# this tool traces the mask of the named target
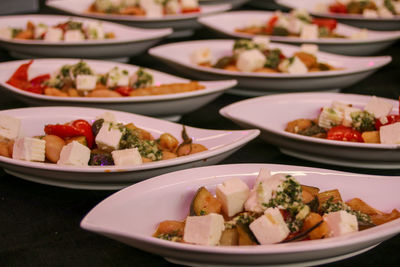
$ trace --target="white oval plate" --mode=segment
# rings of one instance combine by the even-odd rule
[[[137,55],[146,51],[147,49],[172,33],[172,29],[167,28],[161,29],[143,29],[125,26],[123,25],[104,21],[102,24],[105,32],[112,32],[117,36],[113,39],[97,40],[87,40],[75,42],[48,42],[41,40],[28,40],[8,39],[0,38],[0,45],[18,56],[20,54],[25,56],[27,55],[37,57],[60,57],[61,54],[63,57],[86,58],[110,58],[127,57]],[[27,21],[31,21],[35,23],[44,23],[48,25],[56,25],[59,23],[68,21],[70,19],[81,22],[87,23],[96,20],[70,16],[48,15],[17,15],[13,16],[0,16],[0,28],[5,27],[21,28],[25,29]]]
[[[334,3],[334,1],[314,0],[298,0],[294,1],[290,0],[274,0],[277,4],[293,9],[301,8],[305,9],[310,13],[318,16],[334,18],[344,23],[358,27],[371,29],[378,30],[400,30],[400,15],[396,15],[392,18],[367,18],[361,15],[357,14],[347,14],[327,13],[315,12],[315,6],[319,3]]]
[[[117,110],[164,118],[174,119],[174,116],[178,116],[193,111],[210,102],[220,95],[226,90],[236,85],[236,80],[214,81],[201,81],[200,83],[206,87],[205,89],[182,93],[162,95],[108,98],[104,97],[61,97],[42,95],[31,93],[17,88],[6,83],[6,82],[20,65],[29,61],[27,60],[20,60],[0,63],[0,87],[10,93],[16,98],[31,105],[37,106],[41,105],[52,106],[79,106],[101,108]],[[47,73],[51,74],[65,64],[74,64],[79,61],[75,59],[36,59],[29,68],[29,79]],[[90,60],[85,60],[96,73],[105,73],[117,66],[121,69],[126,69],[131,75],[140,67],[132,65],[106,61]],[[154,84],[175,83],[189,82],[189,80],[174,76],[154,70],[146,68],[154,76]]]
[[[197,79],[226,79],[233,78],[238,81],[238,87],[242,89],[243,94],[256,95],[289,92],[331,90],[349,86],[363,79],[391,61],[391,56],[375,57],[354,57],[338,55],[322,52],[318,52],[317,56],[319,61],[328,63],[336,67],[346,69],[342,70],[319,72],[315,72],[298,75],[283,73],[257,73],[230,71],[219,69],[199,66],[191,62],[190,56],[193,51],[202,48],[210,48],[214,60],[224,56],[232,54],[233,40],[201,40],[197,41],[187,41],[157,46],[149,49],[149,53],[154,56],[161,59],[183,73]],[[296,46],[275,43],[270,46],[280,48],[284,54],[291,55],[300,48]]]
[[[329,164],[362,168],[383,169],[400,169],[400,145],[372,144],[338,141],[309,137],[287,132],[285,130],[287,123],[293,120],[303,118],[316,118],[321,107],[328,106],[335,100],[351,104],[362,109],[372,97],[352,94],[328,93],[297,93],[295,94],[283,94],[261,97],[242,101],[226,106],[219,111],[221,115],[231,120],[244,127],[258,128],[262,131],[261,138],[268,142],[278,146],[282,153],[308,160]],[[393,104],[393,114],[398,114],[399,105],[397,101],[389,99],[384,99]]]
[[[103,14],[87,13],[88,8],[95,0],[56,0],[45,2],[47,6],[69,13],[81,16],[116,21],[132,26],[148,28],[159,28],[170,27],[179,32],[196,29],[202,26],[197,22],[197,18],[203,16],[226,11],[232,8],[231,4],[201,5],[201,12],[165,16],[158,18],[151,18],[143,16],[125,15]]]
[[[287,173],[296,177],[300,183],[319,187],[322,191],[332,189],[339,189],[344,200],[348,200],[354,197],[359,197],[374,207],[385,212],[389,212],[394,208],[400,209],[400,196],[398,192],[400,181],[399,177],[389,177],[354,174],[322,169],[283,165],[263,164],[232,164],[190,169],[162,175],[134,185],[112,195],[92,209],[81,222],[81,227],[146,251],[163,256],[171,262],[194,266],[272,266],[314,265],[330,262],[356,255],[394,236],[400,232],[400,219],[366,230],[338,237],[316,240],[256,246],[226,247],[203,246],[172,242],[159,239],[152,236],[158,224],[165,220],[183,220],[188,214],[190,203],[198,187],[205,186],[214,193],[216,185],[232,177],[239,178],[252,185],[260,169],[267,168],[274,172]]]
[[[309,43],[317,44],[321,50],[329,52],[357,56],[374,54],[397,41],[400,37],[400,31],[382,32],[369,30],[367,39],[356,40],[340,38],[321,38],[313,40],[307,40],[296,37],[274,36],[267,36],[273,41],[296,44]],[[253,21],[258,21],[264,24],[273,16],[275,12],[269,11],[236,11],[201,17],[198,21],[202,24],[229,37],[244,38],[251,38],[255,36],[253,35],[234,31],[239,28],[243,28],[247,26]],[[361,29],[338,23],[336,30],[337,33],[345,36],[349,36],[360,31]]]
[[[177,170],[214,164],[222,160],[259,135],[259,130],[231,131],[201,129],[192,127],[186,127],[187,132],[194,142],[202,144],[209,149],[206,151],[182,157],[143,164],[136,166],[89,166],[85,167],[65,166],[60,166],[56,164],[24,161],[0,156],[0,166],[8,173],[27,180],[52,185],[73,188],[101,190],[105,189],[110,190],[119,189],[150,177]],[[65,123],[77,119],[84,119],[91,122],[98,116],[107,111],[113,113],[118,121],[124,123],[132,123],[148,131],[157,139],[162,133],[167,132],[171,134],[181,141],[181,135],[182,125],[149,117],[128,113],[101,109],[68,107],[40,107],[36,108],[25,108],[0,111],[0,114],[5,114],[21,119],[21,130],[24,136],[42,135],[45,124]]]

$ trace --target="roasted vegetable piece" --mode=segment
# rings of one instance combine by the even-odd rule
[[[91,151],[91,153],[89,163],[90,166],[103,166],[114,165],[114,162],[111,153],[105,151],[97,150],[99,149],[95,149]]]
[[[92,125],[92,132],[94,136],[98,136],[97,135],[101,128],[104,122],[104,119],[99,119],[95,121],[94,121]]]
[[[211,194],[205,187],[200,187],[202,188],[199,188],[194,197],[191,204],[190,211],[190,215],[193,216],[197,216],[206,215],[210,213],[216,213],[221,214],[221,209],[222,205],[220,201]]]
[[[256,245],[259,243],[250,229],[248,225],[244,224],[239,222],[236,227],[236,228],[238,232],[238,245],[241,246],[252,245]]]
[[[237,246],[239,243],[239,234],[237,228],[232,228],[228,229],[225,229],[222,233],[220,240],[220,245],[223,246]]]
[[[301,230],[301,232],[306,231],[308,232],[308,237],[311,239],[321,239],[329,236],[329,228],[326,222],[322,220],[322,216],[317,213],[311,212],[306,218],[304,221],[303,226]],[[308,231],[306,230],[311,230],[312,231]]]
[[[42,138],[42,139],[46,141],[45,150],[45,155],[48,160],[53,163],[57,163],[59,159],[60,155],[62,149],[65,144],[65,141],[61,138],[55,135],[47,135]]]
[[[342,202],[342,199],[340,194],[338,190],[336,189],[332,190],[329,190],[318,194],[319,207],[321,208],[321,205],[327,201],[329,200],[333,202],[333,203]]]
[[[155,237],[167,240],[174,241],[181,241],[183,237],[184,231],[185,223],[180,221],[166,220],[168,221],[164,221],[159,224],[156,231],[153,235]]]
[[[234,63],[235,59],[233,56],[227,56],[220,58],[213,67],[216,68],[218,68],[223,69],[229,65]]]

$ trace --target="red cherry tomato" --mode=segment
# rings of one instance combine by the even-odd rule
[[[32,60],[27,63],[22,64],[14,73],[11,77],[6,83],[18,88],[23,89],[29,88],[31,84],[29,83],[28,78],[28,70],[30,66],[33,62],[33,60]]]
[[[344,125],[341,125],[333,127],[328,131],[327,135],[327,139],[332,140],[342,141],[359,142],[363,142],[363,140],[360,132],[350,127],[342,126]]]
[[[347,6],[341,3],[336,3],[329,6],[329,11],[335,13],[347,13]]]
[[[385,117],[386,119],[387,120],[383,119],[377,119],[375,123],[375,126],[376,130],[379,130],[381,126],[392,124],[398,122],[400,122],[400,116],[398,115],[389,115]],[[383,122],[385,122],[386,123],[382,123],[383,120]]]
[[[318,25],[318,27],[324,27],[330,30],[330,31],[334,30],[337,26],[337,21],[334,19],[329,19],[313,18],[312,23]]]
[[[123,96],[129,96],[131,91],[134,89],[132,87],[124,86],[120,86],[118,87],[117,87],[113,90],[115,91],[122,95]]]
[[[272,33],[276,23],[277,23],[278,19],[278,16],[274,16],[272,17],[271,17],[269,21],[268,21],[266,26],[265,31],[267,34],[271,34]]]
[[[55,135],[60,137],[64,139],[70,137],[81,136],[85,136],[89,148],[92,148],[94,142],[94,138],[91,126],[87,121],[79,119],[72,122],[73,123],[62,124],[46,125],[44,129],[44,132],[49,135]]]

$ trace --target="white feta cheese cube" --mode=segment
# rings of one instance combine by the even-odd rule
[[[353,107],[345,107],[343,111],[343,119],[342,124],[347,127],[351,127],[353,122],[351,114],[355,112],[360,112],[361,110],[361,109]]]
[[[63,33],[62,29],[58,28],[50,27],[47,31],[45,35],[44,36],[44,41],[53,42],[57,42],[61,41],[63,37]]]
[[[265,65],[266,61],[266,57],[257,49],[253,49],[249,50],[246,50],[239,54],[236,65],[239,70],[245,72],[251,72],[261,68]]]
[[[394,16],[391,11],[384,6],[382,6],[378,8],[378,15],[383,18],[393,18]]]
[[[243,211],[243,207],[249,195],[250,191],[246,183],[241,180],[237,178],[233,178],[226,181],[216,187],[216,194],[217,198],[221,200],[222,205],[222,209],[227,216],[230,217],[242,211]]]
[[[318,29],[318,25],[314,24],[306,24],[308,25],[304,25],[301,31],[300,38],[309,40],[310,39],[318,39],[319,33]]]
[[[3,27],[1,28],[0,29],[0,38],[7,39],[12,39],[13,35],[12,37],[12,28],[8,27]]]
[[[251,230],[260,244],[263,245],[277,243],[282,241],[289,235],[290,231],[285,222],[281,213],[278,208],[268,208],[263,215],[258,218],[249,225]]]
[[[270,39],[268,37],[262,36],[256,36],[252,38],[252,42],[258,45],[258,47],[262,50],[268,49],[270,43]]]
[[[276,11],[275,14],[276,17],[277,15],[277,19],[274,26],[286,29],[290,28],[289,27],[289,22],[288,18],[279,11]]]
[[[306,23],[303,21],[295,17],[290,17],[289,20],[289,25],[288,29],[290,33],[296,34],[300,34],[304,26],[304,25],[308,25],[308,23]]]
[[[371,100],[368,102],[364,109],[366,111],[367,111],[375,116],[375,118],[378,118],[389,115],[389,114],[392,110],[393,106],[392,104],[382,99],[375,96],[372,96]]]
[[[342,111],[343,113],[345,109],[349,107],[351,107],[351,105],[349,104],[334,100],[333,102],[332,100],[332,104],[331,106],[332,108]]]
[[[400,122],[397,122],[397,123],[381,126],[379,130],[380,140],[381,143],[384,144],[400,144]]]
[[[59,160],[57,162],[58,165],[80,166],[88,166],[88,163],[90,159],[90,153],[91,153],[90,149],[86,146],[76,141],[72,141],[72,142],[64,146],[61,151]]]
[[[188,243],[191,243],[201,245],[218,245],[223,230],[225,229],[224,224],[224,219],[222,215],[214,213],[203,216],[190,216],[186,218],[183,240]]]
[[[315,56],[319,50],[318,45],[312,44],[302,44],[300,48],[301,50],[302,51],[306,53],[311,54]]]
[[[87,25],[86,32],[88,39],[93,40],[100,40],[105,39],[105,33],[103,29],[102,24],[99,22],[91,22]]]
[[[265,24],[266,23],[261,20],[257,18],[251,18],[250,20],[246,22],[246,27],[263,27]]]
[[[342,123],[344,116],[343,111],[339,109],[335,108],[328,107],[324,107],[321,112],[318,119],[318,124],[320,127],[329,129]]]
[[[81,32],[83,31],[76,29],[78,30],[67,30],[64,35],[64,41],[69,42],[76,42],[83,41],[85,38],[83,33]]]
[[[140,6],[145,10],[146,16],[147,17],[155,18],[164,16],[163,15],[163,6],[160,2],[148,0],[140,0]]]
[[[18,137],[20,132],[21,123],[20,119],[8,115],[2,114],[0,114],[0,139],[3,138],[12,140]]]
[[[296,56],[295,56],[292,62],[288,67],[288,73],[293,74],[304,74],[308,72],[308,68],[307,67],[303,62],[303,61]]]
[[[358,224],[356,216],[349,213],[343,210],[339,210],[341,211],[332,212],[324,215],[323,218],[324,220],[327,224],[330,230],[330,236],[333,237],[340,236],[349,233],[353,232],[358,231]]]
[[[245,210],[248,211],[261,212],[266,209],[263,204],[267,203],[275,196],[277,192],[281,190],[281,185],[286,179],[284,174],[276,174],[270,177],[266,172],[260,173],[256,181],[256,183],[254,187],[250,193],[250,195],[244,206]]]
[[[133,166],[142,164],[142,158],[138,150],[138,148],[129,148],[131,149],[115,150],[111,152],[114,162],[115,166]]]
[[[167,14],[177,14],[181,12],[181,7],[178,1],[179,0],[169,0],[165,5],[165,10]]]
[[[45,146],[46,142],[47,141],[36,138],[27,137],[24,137],[20,138],[16,138],[13,147],[13,151],[12,158],[15,159],[30,161],[36,161],[43,162],[45,159]]]
[[[287,73],[288,71],[289,65],[290,67],[290,63],[289,59],[285,58],[287,59],[284,59],[279,63],[278,68],[281,72]]]
[[[79,74],[76,78],[76,89],[79,90],[93,90],[96,86],[97,81],[97,77],[94,75]]]
[[[191,57],[191,61],[195,64],[206,64],[211,63],[212,58],[211,54],[211,50],[208,48],[199,48],[192,52]]]
[[[363,17],[368,18],[378,18],[379,16],[376,10],[368,9],[364,9],[363,14],[362,13]]]
[[[118,150],[120,141],[123,134],[123,132],[118,126],[118,125],[108,122],[104,122],[97,135],[95,139],[95,141],[99,149],[103,150],[108,151]]]
[[[361,29],[361,30],[354,33],[350,36],[350,39],[356,40],[360,40],[368,38],[368,30],[366,29]]]
[[[107,122],[112,122],[116,123],[117,122],[116,118],[114,114],[110,112],[106,112],[96,117],[96,120],[102,119]]]
[[[46,33],[48,29],[48,26],[42,23],[39,23],[39,24],[35,26],[34,33],[34,38],[37,39],[42,39]]]
[[[195,9],[199,7],[198,0],[180,0],[182,9]]]
[[[117,67],[115,67],[110,71],[108,72],[107,79],[107,87],[125,86],[128,86],[130,78],[129,77],[129,72],[126,70],[121,70]]]

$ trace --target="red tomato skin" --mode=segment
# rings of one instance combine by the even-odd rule
[[[329,11],[335,13],[347,13],[347,6],[343,4],[339,3],[336,3],[329,6]]]
[[[132,87],[124,86],[120,86],[118,87],[117,87],[113,90],[115,91],[122,95],[123,96],[129,96],[131,91],[134,89]]]
[[[278,19],[278,16],[274,16],[272,17],[271,17],[269,21],[268,21],[266,26],[265,31],[267,34],[272,34],[274,28],[276,23],[277,23]]]
[[[391,124],[398,122],[400,122],[400,115],[389,115],[387,116],[386,117],[387,123],[383,124],[380,119],[377,119],[375,123],[375,129],[379,131],[380,127],[383,126]]]
[[[338,125],[340,126],[335,126],[330,129],[327,134],[327,139],[332,140],[340,141],[359,142],[363,142],[363,140],[360,132],[350,127],[342,126],[344,125]]]
[[[318,25],[320,27],[325,27],[332,31],[337,27],[337,21],[334,19],[329,19],[313,18],[312,23]]]
[[[94,142],[94,138],[91,126],[87,121],[79,119],[67,124],[60,124],[46,125],[44,129],[44,132],[49,135],[54,135],[59,136],[59,137],[64,139],[70,137],[81,136],[85,136],[89,148],[92,148]]]

